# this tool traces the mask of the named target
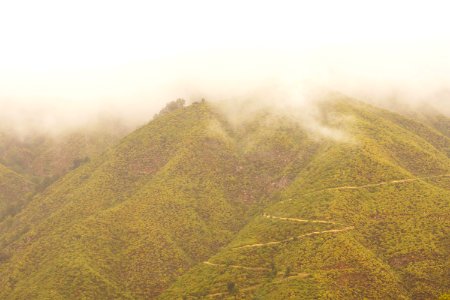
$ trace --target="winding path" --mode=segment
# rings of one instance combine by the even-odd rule
[[[303,196],[321,192],[325,191],[340,190],[354,190],[381,186],[385,185],[398,184],[407,183],[417,181],[424,179],[438,178],[443,177],[450,177],[450,174],[442,174],[440,175],[424,176],[413,178],[402,179],[389,181],[370,184],[368,184],[357,186],[348,186],[332,187],[318,190],[309,192],[301,195],[299,196]],[[288,199],[278,202],[279,203],[283,203],[292,201],[295,199]]]
[[[238,269],[255,270],[262,271],[266,271],[271,270],[270,268],[258,267],[249,267],[238,265],[224,264],[220,264],[214,263],[207,261],[202,262],[207,265],[221,267],[226,267]]]
[[[260,243],[250,244],[233,248],[231,249],[235,250],[249,248],[268,246],[276,245],[287,242],[293,241],[299,238],[301,238],[316,235],[330,233],[336,233],[348,231],[354,229],[353,225],[339,229],[334,229],[321,231],[317,231],[304,234],[278,241],[274,241],[265,243]]]
[[[331,221],[323,220],[312,220],[295,218],[285,217],[279,217],[263,213],[263,217],[271,219],[274,219],[283,220],[296,222],[307,223],[314,223],[333,224],[339,224],[339,223]]]
[[[335,229],[320,231],[316,231],[296,236],[286,239],[278,241],[274,241],[265,243],[258,243],[241,246],[232,248],[232,250],[237,250],[241,249],[267,246],[276,245],[287,242],[293,241],[299,238],[316,235],[330,233],[337,233],[346,231],[354,229],[353,225],[339,229]],[[285,221],[307,223],[312,223],[333,224],[338,225],[339,223],[333,221],[321,220],[311,220],[298,218],[286,217],[280,217],[272,215],[266,213],[262,213],[264,218]],[[261,267],[251,267],[239,265],[213,263],[209,261],[203,261],[205,265],[217,267],[224,267],[228,268],[249,270],[256,271],[271,271],[271,268]],[[275,281],[276,284],[285,280],[294,279],[302,279],[307,277],[312,274],[306,273],[297,273],[296,275],[292,275]],[[225,295],[231,296],[228,292],[219,292],[206,295],[205,294],[205,298],[213,298],[227,296]],[[261,283],[242,288],[238,290],[241,292],[249,291],[256,289],[265,283]]]
[[[308,273],[299,273],[294,275],[293,275],[279,279],[274,280],[272,283],[280,283],[284,281],[295,279],[303,279],[308,277],[312,275]],[[244,292],[254,290],[258,288],[259,287],[264,285],[264,283],[258,283],[260,284],[256,284],[243,288],[241,288],[237,291],[241,292]],[[219,293],[214,293],[206,295],[205,297],[208,298],[213,298],[223,296],[232,296],[227,292],[217,292]]]
[[[333,229],[320,231],[316,231],[292,237],[282,240],[263,243],[257,243],[240,246],[231,249],[235,250],[260,247],[276,245],[296,240],[296,239],[315,235],[332,233],[333,234],[353,230],[355,226],[348,226],[338,229]],[[327,188],[320,190],[310,192],[302,195],[307,195],[324,191],[333,190],[353,190],[386,185],[393,184],[398,184],[418,181],[422,179],[426,179],[444,177],[450,177],[450,174],[427,176],[390,181],[356,186],[346,186]],[[281,217],[263,213],[263,218],[286,221],[306,223],[316,223],[340,225],[340,223],[327,220],[315,220],[287,217]],[[203,263],[210,266],[235,268],[236,269],[241,269],[259,271],[270,271],[270,268],[260,267],[249,267],[238,265],[224,264],[220,264],[204,261]],[[311,275],[307,273],[299,273],[296,275],[290,276],[280,280],[279,281],[287,280],[293,278],[305,278]],[[240,289],[240,291],[249,291],[257,288],[264,284],[257,284]],[[230,294],[223,292],[221,293],[215,293],[207,295],[204,297],[213,298]],[[291,201],[294,199],[283,200],[277,203],[281,203]]]

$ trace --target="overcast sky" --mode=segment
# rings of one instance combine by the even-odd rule
[[[385,100],[396,96],[412,106],[425,103],[450,113],[450,30],[449,5],[444,1],[279,1],[97,1],[23,1],[0,1],[0,117],[4,120],[29,121],[47,126],[66,123],[70,124],[91,118],[101,112],[121,113],[128,118],[140,121],[149,119],[164,103],[177,97],[189,98],[193,97],[228,98],[237,97],[272,84],[288,90],[282,94],[289,93],[306,82],[338,90],[357,96]],[[306,101],[299,98],[289,97],[290,101]]]

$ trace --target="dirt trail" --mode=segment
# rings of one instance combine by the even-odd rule
[[[398,184],[418,181],[422,179],[426,179],[444,177],[449,177],[450,174],[445,174],[443,175],[438,175],[404,179],[357,186],[345,186],[322,189],[304,194],[305,195],[316,193],[329,190],[352,190],[394,184]],[[304,234],[278,241],[274,241],[265,243],[257,243],[231,248],[234,250],[275,245],[296,240],[296,239],[316,235],[330,233],[338,233],[355,229],[353,226],[348,226],[343,228],[320,231],[316,231]],[[279,217],[264,213],[263,218],[296,222],[309,223],[316,223],[340,225],[340,223],[326,220],[315,220],[287,217]],[[258,267],[248,267],[239,265],[221,264],[212,263],[208,261],[204,261],[203,263],[211,266],[260,271],[270,271],[270,268]],[[302,279],[312,275],[308,273],[299,273],[276,281],[274,282],[281,282],[285,280],[298,278]],[[264,284],[258,284],[239,289],[241,292],[253,290],[263,285]],[[221,293],[215,293],[204,296],[207,298],[211,298],[229,295],[226,291]],[[294,200],[290,199],[288,200],[280,201],[280,203]]]
[[[275,280],[270,283],[272,284],[277,284],[286,281],[296,279],[303,279],[308,277],[312,275],[309,273],[299,273],[297,274],[286,277],[283,277],[279,279],[275,279]],[[263,285],[264,285],[264,283],[260,283],[243,288],[239,288],[238,292],[242,292],[254,290]],[[231,295],[227,292],[219,292],[217,293],[209,294],[204,297],[211,298],[218,297],[222,296]],[[282,277],[282,275],[280,272],[279,275],[281,274]]]
[[[423,179],[427,179],[445,177],[450,177],[450,174],[443,174],[441,175],[425,176],[413,178],[402,179],[389,181],[370,184],[368,184],[357,186],[348,186],[332,187],[318,190],[309,192],[302,195],[300,196],[303,196],[321,192],[325,191],[340,190],[355,190],[360,189],[380,186],[394,184],[399,184],[413,182],[418,181]],[[289,200],[284,200],[279,202],[279,203],[283,203],[288,202],[295,200],[296,199],[287,199]]]
[[[346,231],[354,229],[353,225],[338,229],[332,229],[307,233],[289,238],[283,240],[264,243],[257,243],[231,248],[235,250],[238,249],[268,246],[275,245],[295,240],[295,239],[310,236],[321,234],[330,233],[337,233]],[[323,220],[315,220],[305,219],[286,217],[280,217],[274,216],[263,212],[263,217],[270,219],[282,220],[289,221],[305,223],[314,223],[331,224],[338,225],[339,223],[333,221]]]
[[[275,219],[282,220],[297,222],[306,223],[313,223],[332,224],[339,224],[339,223],[331,221],[323,220],[314,220],[304,219],[285,217],[279,217],[271,215],[265,213],[264,212],[263,217],[271,219]]]
[[[204,261],[203,263],[207,265],[213,266],[224,267],[240,269],[253,270],[263,271],[267,271],[271,270],[270,268],[258,267],[249,267],[238,265],[219,264],[208,262],[210,261]]]
[[[425,176],[420,177],[403,179],[376,183],[363,185],[359,186],[344,186],[331,188],[327,188],[322,190],[311,192],[312,193],[328,190],[332,190],[351,189],[359,189],[371,187],[375,187],[384,185],[395,184],[406,183],[411,182],[418,181],[422,179],[426,179],[444,177],[449,177],[450,175],[450,174],[445,174],[441,175]]]
[[[339,229],[335,229],[320,231],[316,231],[296,236],[286,239],[278,241],[274,241],[265,243],[259,243],[251,244],[233,248],[231,249],[235,250],[247,248],[260,247],[274,245],[296,240],[298,238],[328,233],[337,233],[346,231],[354,229],[353,225]],[[304,223],[307,222],[313,223],[340,224],[332,221],[322,220],[312,220],[296,218],[280,217],[275,216],[264,213],[263,217],[271,219]],[[213,263],[208,261],[204,261],[203,263],[210,266],[231,268],[238,269],[250,270],[255,271],[271,271],[271,268],[261,267],[250,267],[238,265]],[[280,279],[274,281],[273,283],[279,283],[286,280],[295,279],[301,279],[309,277],[312,274],[306,273],[299,273]],[[211,298],[222,297],[230,294],[226,292],[219,292],[206,295],[205,298]],[[244,288],[240,288],[239,291],[242,292],[253,290],[263,285],[264,284],[257,284]],[[279,275],[283,273],[278,273]]]
[[[358,186],[344,186],[332,188],[323,189],[326,190],[332,190],[351,189],[359,189],[371,187],[375,187],[384,185],[395,184],[410,182],[418,181],[420,179],[418,178],[413,178],[411,179],[395,180],[387,182],[383,182]]]
[[[259,247],[275,245],[291,241],[294,241],[295,239],[310,236],[321,234],[330,233],[336,233],[348,231],[354,229],[354,227],[353,226],[349,226],[344,228],[339,229],[335,229],[320,231],[311,232],[286,239],[278,241],[274,241],[265,243],[260,243],[250,244],[242,246],[231,248],[234,250],[242,249],[247,248]]]

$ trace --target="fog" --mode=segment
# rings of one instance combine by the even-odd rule
[[[219,4],[208,1],[167,1],[158,4],[145,1],[116,2],[112,1],[82,1],[70,4],[59,1],[11,1],[0,4],[0,123],[23,133],[31,131],[59,132],[108,118],[117,118],[133,126],[145,123],[168,102],[177,98],[193,101],[203,98],[222,105],[232,118],[262,106],[276,110],[312,112],[298,117],[314,119],[314,100],[318,91],[337,91],[364,101],[392,109],[431,110],[450,115],[450,24],[444,3],[430,1],[402,2],[379,1],[369,4],[358,1],[316,1],[312,3],[297,1],[229,1]]]

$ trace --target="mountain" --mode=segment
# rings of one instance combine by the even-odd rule
[[[129,129],[117,120],[105,120],[88,126],[65,131],[59,134],[43,133],[29,133],[25,135],[19,134],[3,123],[0,127],[0,163],[3,175],[2,180],[3,187],[1,199],[0,220],[18,212],[21,208],[25,206],[35,193],[41,192],[63,175],[94,158],[119,141]]]
[[[180,101],[172,103],[149,123],[121,140],[117,145],[73,170],[39,193],[16,215],[0,223],[0,299],[196,299],[200,298],[275,299],[431,299],[450,290],[450,175],[450,139],[434,126],[334,94],[320,106],[322,132],[340,132],[327,137],[302,125],[301,121],[265,110],[236,124],[205,101],[186,106]]]
[[[218,299],[235,295],[244,299],[433,299],[450,288],[450,241],[449,237],[450,181],[448,151],[449,140],[427,126],[381,110],[355,105],[339,104],[336,110],[352,117],[353,123],[347,130],[357,139],[354,144],[339,143],[327,146],[315,155],[313,159],[291,184],[243,228],[229,245],[179,278],[175,284],[162,295],[161,299],[189,298],[207,296]]]
[[[28,177],[37,183],[46,181],[47,183],[65,174],[90,158],[100,154],[120,140],[129,130],[127,126],[116,120],[104,120],[88,126],[81,126],[80,128],[68,129],[60,133],[32,132],[25,134],[19,134],[10,128],[4,125],[0,127],[0,163],[19,173]]]

